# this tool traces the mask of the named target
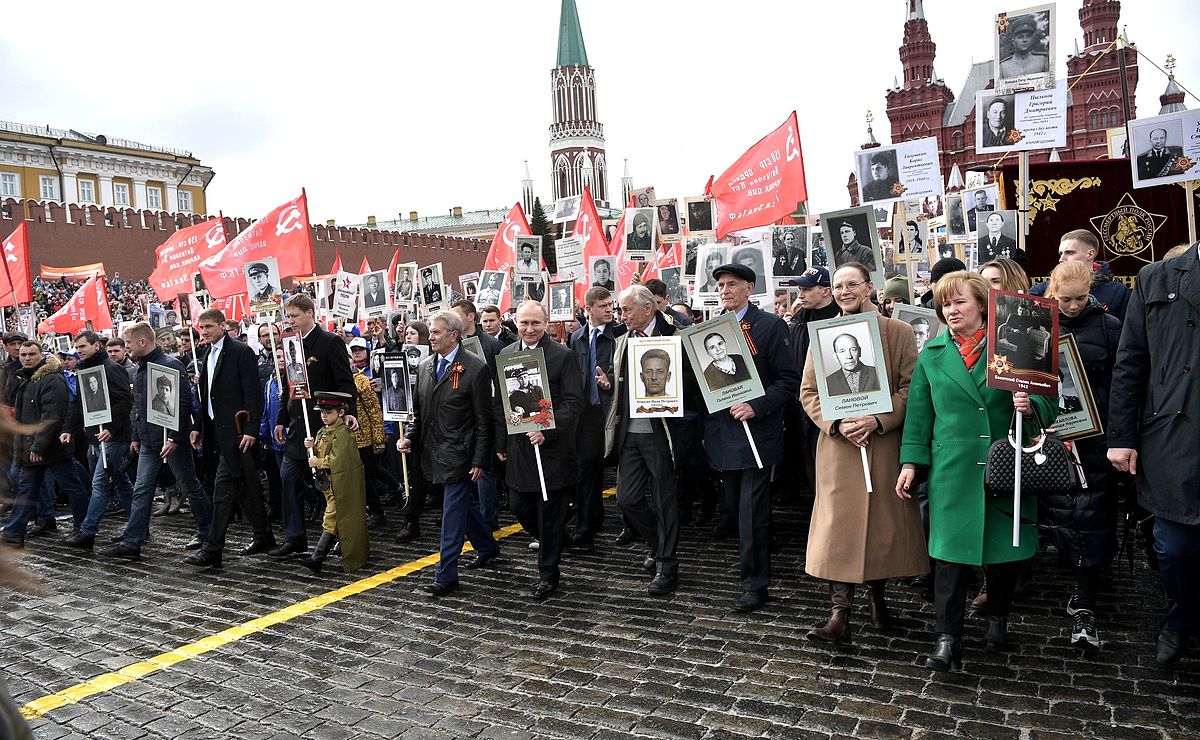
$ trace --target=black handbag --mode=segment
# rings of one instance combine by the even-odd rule
[[[1011,497],[1014,490],[1016,465],[1019,458],[1022,473],[1021,492],[1023,496],[1038,496],[1068,493],[1076,487],[1078,479],[1074,457],[1061,440],[1047,435],[1035,407],[1033,416],[1039,435],[1030,446],[1019,445],[1015,437],[1016,411],[1005,439],[997,440],[989,448],[985,472],[984,487],[990,495]]]

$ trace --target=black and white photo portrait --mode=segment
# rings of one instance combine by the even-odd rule
[[[412,411],[410,388],[410,383],[407,373],[407,363],[402,355],[389,353],[384,355],[382,371],[382,389],[381,400],[384,419],[388,421],[395,421],[406,420],[410,415]]]
[[[289,398],[307,398],[307,367],[303,349],[303,340],[298,333],[289,330],[284,332],[282,336],[284,351],[285,374],[289,385]]]
[[[995,65],[994,70],[995,88],[1003,92],[1011,90],[1034,89],[1041,90],[1053,86],[1054,74],[1053,5],[1051,4],[996,15],[995,30]]]
[[[550,283],[550,295],[549,320],[554,321],[570,321],[575,318],[574,305],[574,280],[563,281]]]
[[[625,249],[629,258],[644,261],[648,260],[655,247],[655,226],[657,222],[656,209],[652,207],[625,209]]]
[[[810,244],[808,256],[809,265],[828,268],[829,264],[828,251],[825,237],[822,231],[813,229],[810,233]]]
[[[278,301],[281,293],[280,279],[276,260],[271,257],[248,263],[245,268],[245,278],[248,298],[251,304],[272,301]]]
[[[505,272],[499,271],[483,270],[480,275],[480,285],[476,302],[478,306],[499,306],[503,295],[506,276]]]
[[[947,223],[947,233],[950,238],[963,239],[967,237],[967,224],[963,204],[962,195],[947,195],[945,204]]]
[[[765,242],[758,242],[749,245],[731,248],[730,262],[742,265],[751,269],[756,277],[751,293],[752,296],[765,296],[769,293],[771,273],[767,271],[764,251],[766,247]]]
[[[366,273],[362,278],[362,297],[363,307],[367,315],[382,315],[386,314],[388,307],[387,274],[385,270]]]
[[[106,371],[103,365],[77,370],[78,392],[82,406],[83,426],[90,427],[110,423],[112,417],[106,377]]]
[[[1053,317],[1050,309],[1027,296],[1012,296],[998,292],[995,296],[995,352],[1004,355],[1010,365],[1017,370],[1032,370],[1040,373],[1051,374],[1058,349],[1057,339],[1053,336]]]
[[[535,281],[514,281],[512,288],[512,301],[514,306],[525,300],[529,300],[544,303],[546,299],[546,282],[544,274],[542,272]]]
[[[746,357],[736,352],[730,352],[731,339],[730,332],[718,329],[706,333],[701,339],[703,355],[707,360],[703,367],[702,376],[709,390],[716,390],[751,379]]]
[[[428,306],[439,304],[446,298],[441,262],[433,265],[421,268],[421,283],[423,302]]]
[[[828,266],[831,271],[842,265],[852,262],[859,262],[868,268],[873,273],[880,270],[878,234],[870,206],[866,206],[820,215],[824,232],[831,235],[832,243],[831,252],[832,264]],[[882,284],[882,274],[872,276],[877,283]]]
[[[1010,144],[1009,135],[1013,130],[1015,95],[996,95],[989,98],[985,98],[977,115],[981,121],[980,138],[979,146],[985,148],[1006,146]]]
[[[687,222],[688,232],[692,234],[714,231],[713,205],[712,201],[705,198],[685,198],[687,213]]]
[[[633,197],[638,208],[647,208],[651,206],[656,197],[654,187],[636,189],[631,192],[631,196]]]
[[[823,367],[826,371],[825,382],[830,396],[853,395],[878,391],[880,387],[877,359],[865,325],[850,325],[818,330],[818,344],[824,360]]]
[[[540,236],[517,236],[515,250],[516,261],[514,271],[518,280],[537,280],[540,276],[542,259],[541,255],[542,241]]]
[[[147,385],[146,421],[176,431],[180,430],[181,410],[178,405],[180,375],[178,371],[172,368],[154,363],[147,363]]]
[[[967,207],[967,224],[970,232],[975,234],[978,230],[978,222],[981,215],[997,210],[997,189],[996,185],[983,186],[970,191],[964,196]]]
[[[773,260],[772,275],[777,278],[781,277],[802,275],[807,269],[807,226],[800,225],[772,226],[772,248]]]
[[[913,306],[905,304],[898,304],[893,307],[893,318],[906,323],[912,327],[919,354],[930,340],[937,336],[944,327],[939,320],[934,310],[920,306]]]
[[[1018,248],[1018,243],[1016,238],[1017,220],[1015,211],[991,211],[979,223],[977,246],[980,264],[999,258],[1012,259],[1024,265],[1026,261],[1024,252]]]
[[[684,283],[682,274],[683,268],[678,266],[659,269],[659,276],[666,286],[668,295],[668,303],[672,304],[681,303],[689,303],[687,283]]]
[[[615,259],[609,256],[595,256],[590,258],[588,267],[589,285],[603,287],[614,293],[616,292],[615,276],[616,272]]]
[[[928,226],[927,221],[921,219],[909,218],[905,220],[898,244],[897,250],[902,259],[924,259],[927,253],[926,244],[928,237]]]
[[[709,242],[699,246],[697,270],[695,277],[696,294],[698,299],[705,297],[716,298],[717,288],[717,281],[712,272],[728,261],[728,246],[720,243]]]
[[[661,201],[655,204],[655,209],[658,225],[658,232],[665,237],[676,237],[681,233],[676,200],[672,199],[666,202]]]
[[[556,223],[562,223],[575,220],[578,215],[581,196],[576,195],[558,199],[555,202],[554,214],[552,220]]]
[[[1134,124],[1133,131],[1134,150],[1136,153],[1136,174],[1139,181],[1157,179],[1177,174],[1174,168],[1184,154],[1182,121],[1178,119],[1140,126]]]
[[[416,300],[416,271],[417,267],[415,263],[397,265],[395,280],[395,296],[397,303],[404,302],[412,302]]]
[[[893,189],[899,183],[897,155],[895,150],[869,151],[856,154],[859,181],[862,185],[862,202],[867,203],[875,201],[893,199],[899,196]]]

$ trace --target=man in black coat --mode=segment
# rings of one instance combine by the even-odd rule
[[[784,282],[785,285],[796,285],[799,289],[799,308],[792,317],[789,332],[798,371],[802,377],[811,341],[808,325],[815,321],[831,318],[840,315],[840,308],[832,299],[830,276],[825,267],[813,266],[801,275]],[[820,431],[807,415],[799,403],[795,403],[788,411],[786,448],[802,450],[799,459],[792,462],[795,467],[802,459],[810,493],[815,490],[815,453]],[[786,480],[790,462],[785,461],[780,476]]]
[[[430,355],[418,367],[413,421],[407,424],[405,436],[397,442],[397,450],[407,454],[415,445],[420,451],[422,469],[431,483],[441,483],[444,489],[440,554],[433,581],[424,588],[428,594],[441,597],[458,587],[458,563],[465,535],[475,550],[475,556],[462,564],[465,570],[481,567],[498,556],[500,549],[472,496],[472,486],[482,478],[493,448],[493,402],[489,366],[461,348],[464,326],[456,311],[439,311],[431,320],[429,326]]]
[[[1136,475],[1139,504],[1155,516],[1154,533],[1161,577],[1172,604],[1158,638],[1156,660],[1162,666],[1174,665],[1182,658],[1190,637],[1200,633],[1200,458],[1196,454],[1196,440],[1200,438],[1200,288],[1200,242],[1177,257],[1148,265],[1140,271],[1127,311],[1113,373],[1109,397],[1108,458],[1118,470]]]
[[[311,475],[304,441],[310,430],[314,436],[323,424],[312,400],[304,399],[281,404],[274,431],[276,442],[286,445],[281,470],[284,543],[270,552],[273,557],[284,557],[308,551],[301,496],[301,484]],[[314,303],[307,294],[297,293],[286,302],[285,311],[288,323],[301,336],[310,397],[318,391],[336,391],[356,398],[356,388],[347,355],[346,344],[341,338],[316,325]],[[350,400],[345,421],[351,430],[357,429],[356,404]]]
[[[499,308],[493,305],[487,305],[480,309],[480,324],[483,332],[494,338],[499,342],[501,347],[505,347],[517,340],[516,334],[501,322],[501,316]]]
[[[713,270],[723,308],[735,314],[749,341],[753,362],[765,391],[764,395],[708,415],[705,421],[705,447],[711,468],[720,471],[727,509],[736,513],[739,532],[742,594],[733,607],[741,611],[755,610],[767,604],[770,579],[770,511],[769,486],[772,466],[780,463],[784,456],[784,410],[797,396],[800,380],[785,321],[748,303],[757,276],[745,266],[727,263]],[[762,465],[757,465],[747,433],[753,437]]]
[[[14,421],[19,424],[42,425],[34,434],[14,434],[12,478],[16,501],[0,534],[0,543],[14,547],[23,547],[28,520],[36,516],[39,497],[45,477],[49,475],[66,489],[77,523],[82,520],[87,497],[80,485],[78,464],[73,457],[70,446],[62,443],[60,437],[68,413],[69,391],[59,360],[52,355],[43,357],[40,345],[32,340],[20,344],[18,356],[21,365],[14,396]]]
[[[224,314],[219,309],[208,309],[198,316],[199,333],[208,346],[199,374],[199,406],[190,434],[192,448],[206,451],[210,465],[216,457],[213,499],[214,517],[208,536],[199,552],[185,559],[188,564],[217,568],[221,567],[225,538],[234,502],[238,503],[254,531],[252,543],[240,554],[249,555],[270,551],[276,544],[262,498],[252,447],[256,444],[263,406],[263,395],[259,386],[257,357],[249,346],[226,336],[223,331]]]
[[[91,550],[102,518],[108,506],[110,476],[120,505],[128,514],[134,490],[127,474],[121,469],[129,448],[133,399],[130,381],[127,371],[108,357],[105,341],[95,332],[85,331],[76,336],[74,346],[81,359],[77,370],[86,370],[103,367],[103,381],[107,387],[111,419],[107,424],[84,427],[82,397],[88,393],[86,389],[72,400],[68,424],[60,439],[65,444],[71,444],[73,434],[85,435],[88,448],[88,461],[93,471],[86,515],[73,533],[63,541],[67,545]],[[83,376],[89,384],[99,376],[90,373]],[[104,390],[98,388],[96,393],[102,405]],[[103,444],[107,466],[98,448]],[[88,410],[98,408],[89,401]]]
[[[575,504],[576,527],[570,543],[572,548],[581,551],[591,551],[596,533],[602,530],[604,522],[603,487],[604,463],[604,426],[613,398],[612,385],[606,380],[613,377],[613,353],[617,338],[626,331],[623,325],[613,323],[614,296],[605,287],[593,286],[586,291],[584,300],[587,310],[587,323],[571,335],[569,346],[573,353],[582,379],[585,399],[577,425],[576,450],[579,468],[574,500]]]
[[[519,340],[501,351],[497,364],[502,366],[505,355],[537,348],[542,349],[545,357],[545,370],[553,403],[555,428],[512,435],[508,435],[501,406],[497,412],[498,457],[507,462],[506,470],[512,511],[526,531],[539,541],[539,581],[533,593],[534,600],[545,599],[557,590],[568,500],[575,489],[578,473],[575,439],[578,419],[584,402],[582,378],[575,359],[569,350],[546,335],[547,319],[544,307],[539,302],[527,301],[521,304],[516,313]],[[543,500],[539,470],[534,450],[535,445],[540,449],[547,498]]]

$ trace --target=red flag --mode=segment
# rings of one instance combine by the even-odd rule
[[[339,272],[343,271],[342,261],[339,248],[335,248],[335,260],[328,274],[335,275]]]
[[[806,186],[796,112],[793,111],[784,124],[752,146],[729,168],[710,182],[707,191],[714,197],[717,221],[716,235],[719,239],[731,232],[771,224],[794,211],[799,202],[807,199]]]
[[[593,257],[609,256],[609,246],[604,237],[604,231],[589,187],[585,185],[580,200],[579,212],[574,228],[573,235],[580,238],[583,244],[583,274],[576,277],[575,288],[575,297],[578,304],[583,305],[586,292],[590,286],[588,270]]]
[[[661,271],[668,268],[681,266],[683,257],[683,243],[679,242],[665,243],[657,253],[657,259],[647,267],[641,278],[643,282],[654,278],[661,279]]]
[[[85,280],[96,275],[106,276],[104,264],[102,262],[62,268],[41,265],[40,275],[44,280],[56,280],[62,278],[72,281]]]
[[[365,254],[359,269],[359,275],[364,275],[372,271],[367,258]]]
[[[313,255],[306,198],[303,190],[300,196],[274,209],[246,229],[232,240],[219,252],[203,260],[199,265],[207,290],[216,299],[246,292],[243,265],[250,261],[271,257],[277,260],[280,278],[314,274]]]
[[[187,297],[190,313],[192,320],[192,325],[198,332],[199,328],[199,324],[198,322],[200,314],[205,310],[203,306],[195,296],[194,294],[188,292]]]
[[[484,270],[497,270],[507,273],[508,287],[511,287],[512,269],[515,263],[515,251],[516,237],[531,235],[531,230],[519,201],[511,209],[499,226],[490,248],[483,267]],[[498,307],[502,313],[511,308],[511,290],[504,290]]]
[[[32,294],[30,277],[28,236],[26,224],[22,221],[13,232],[0,243],[9,281],[11,286],[12,303],[5,303],[0,300],[0,305],[15,305],[25,303],[31,303],[33,299]]]
[[[204,222],[176,231],[155,250],[157,265],[149,277],[149,282],[159,300],[166,301],[176,297],[179,292],[191,290],[191,275],[198,271],[198,264],[203,260],[217,253],[226,246],[226,235],[222,220],[213,218]]]
[[[634,284],[634,277],[642,267],[640,263],[625,258],[624,253],[624,212],[615,227],[613,240],[609,245],[609,255],[619,257],[615,281],[619,291]],[[631,196],[626,207],[631,208],[636,206],[636,196]]]
[[[396,271],[399,263],[400,249],[397,247],[389,266],[387,276],[388,286],[395,286],[396,275]]]
[[[85,329],[88,321],[92,322],[93,329],[97,331],[109,330],[113,328],[113,324],[106,293],[104,277],[100,276],[93,276],[84,283],[61,309],[38,325],[38,331],[42,334],[74,334]]]
[[[215,299],[211,302],[210,307],[221,310],[227,320],[235,320],[239,321],[247,315],[247,297],[245,293],[242,293]]]

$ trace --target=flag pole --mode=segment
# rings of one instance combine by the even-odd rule
[[[106,451],[105,443],[99,441],[102,465],[104,469],[108,469],[108,461]],[[99,424],[99,433],[104,433],[104,428],[103,424]]]

